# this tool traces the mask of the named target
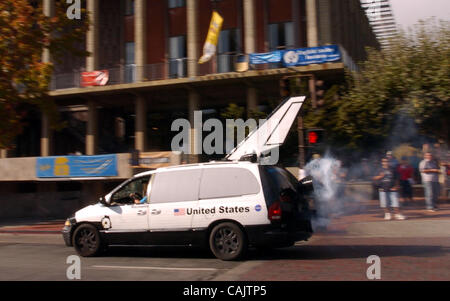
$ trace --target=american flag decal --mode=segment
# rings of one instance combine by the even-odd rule
[[[184,208],[180,209],[174,209],[174,216],[181,216],[186,214],[186,212]]]

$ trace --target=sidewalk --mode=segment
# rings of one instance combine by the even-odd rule
[[[48,220],[42,221],[25,219],[27,220],[20,220],[4,222],[0,223],[0,233],[5,233],[28,234],[61,234],[61,231],[64,226],[65,220]]]
[[[424,199],[415,199],[412,203],[405,205],[401,205],[401,210],[407,219],[403,221],[398,221],[393,219],[389,221],[384,220],[384,211],[379,206],[379,201],[375,200],[355,203],[350,203],[344,208],[345,214],[338,216],[332,216],[330,223],[326,229],[317,229],[315,235],[321,234],[326,235],[351,235],[357,232],[362,234],[363,229],[368,224],[374,225],[376,223],[380,223],[380,227],[384,227],[384,225],[394,223],[401,223],[410,224],[413,220],[415,224],[435,222],[438,224],[450,222],[450,203],[441,201],[437,205],[439,210],[432,212],[425,210],[425,204]]]

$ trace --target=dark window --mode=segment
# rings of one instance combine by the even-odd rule
[[[218,53],[217,57],[218,73],[233,71],[234,58],[236,54],[240,51],[240,29],[229,29],[227,30],[222,30],[219,36],[218,46],[217,53]]]
[[[187,5],[186,4],[185,0],[168,0],[168,7],[171,8],[183,7]]]
[[[286,49],[294,47],[294,29],[293,22],[288,22],[284,23],[279,23],[269,24],[269,46],[271,51],[279,49]]]
[[[125,15],[127,16],[134,15],[134,0],[125,0]]]
[[[124,69],[125,75],[125,80],[127,83],[131,83],[135,81],[135,43],[133,42],[127,42],[125,45],[125,71]]]
[[[186,40],[186,36],[175,36],[169,38],[169,69],[171,78],[178,78],[186,76],[187,66],[187,61],[186,59],[187,55]]]

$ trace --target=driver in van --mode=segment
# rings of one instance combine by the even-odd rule
[[[133,193],[130,194],[130,196],[133,200],[135,204],[144,204],[147,200],[146,192],[147,192],[148,183],[144,183],[143,186],[143,193],[142,195],[137,192]],[[141,196],[144,195],[144,197]]]

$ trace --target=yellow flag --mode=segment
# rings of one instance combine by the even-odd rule
[[[200,58],[198,63],[201,64],[206,62],[210,60],[216,51],[218,40],[222,26],[223,22],[223,18],[215,11],[213,11],[209,29],[205,43],[203,49],[203,56]]]

